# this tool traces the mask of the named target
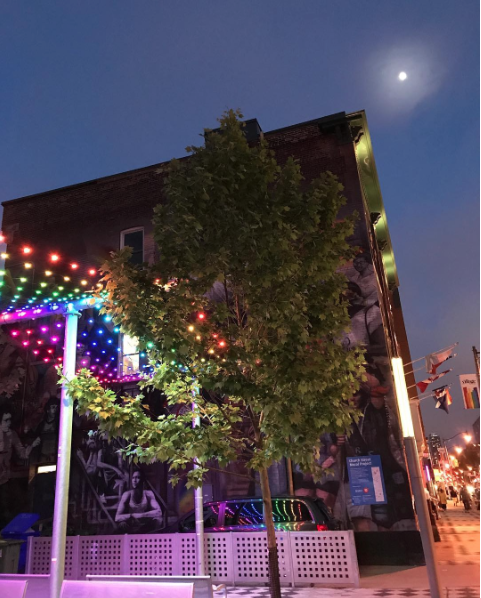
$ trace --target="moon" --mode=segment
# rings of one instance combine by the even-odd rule
[[[407,79],[407,76],[406,72],[403,71],[399,73],[398,78],[401,81],[403,81]]]

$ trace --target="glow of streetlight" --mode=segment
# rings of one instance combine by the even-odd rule
[[[468,443],[471,441],[472,437],[470,434],[466,433],[464,434],[463,435],[464,440]]]
[[[459,454],[464,450],[461,447],[457,446],[453,448],[455,449],[454,450]]]

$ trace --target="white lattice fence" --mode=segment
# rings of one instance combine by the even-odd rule
[[[67,537],[66,554],[66,579],[84,579],[87,574],[116,575],[195,575],[196,551],[194,534],[147,534],[141,535]],[[276,534],[278,547],[280,578],[282,584],[303,585],[309,584],[355,586],[359,585],[359,576],[353,531],[338,532],[280,532]],[[242,585],[258,585],[268,582],[268,558],[266,534],[261,532],[246,533],[210,533],[205,535],[205,553],[206,571],[214,581]],[[27,563],[27,574],[48,574],[50,569],[50,538],[30,538]]]

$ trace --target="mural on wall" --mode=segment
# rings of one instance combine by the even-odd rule
[[[351,400],[363,415],[357,423],[353,422],[349,435],[324,434],[322,444],[318,459],[325,473],[318,482],[294,466],[294,485],[296,495],[322,498],[344,524],[356,531],[395,531],[416,529],[411,497],[402,446],[401,435],[395,404],[395,398],[379,300],[377,280],[370,253],[365,251],[358,254],[346,272],[348,283],[347,297],[349,302],[348,311],[351,321],[351,330],[342,341],[347,350],[361,346],[365,347],[367,381],[363,383]],[[387,505],[353,505],[350,493],[346,458],[365,455],[380,455],[387,497]]]
[[[358,254],[346,272],[349,280],[347,291],[352,330],[342,339],[346,350],[361,346],[366,347],[367,379],[351,400],[362,412],[362,419],[353,424],[350,435],[324,434],[318,458],[325,473],[318,482],[294,466],[295,494],[322,498],[346,526],[358,531],[377,531],[415,529],[415,524],[394,399],[392,382],[378,293],[378,285],[370,253],[365,251]],[[1,527],[19,512],[38,512],[47,523],[53,512],[55,473],[37,474],[37,466],[43,464],[56,464],[60,397],[56,369],[62,358],[63,322],[54,318],[36,323],[35,328],[21,327],[0,329],[0,518]],[[193,495],[182,481],[174,489],[169,485],[167,467],[161,464],[138,467],[122,458],[121,450],[126,445],[122,439],[108,440],[87,418],[76,415],[74,419],[69,517],[69,533],[133,533],[156,532],[169,525],[193,508]],[[77,367],[89,367],[107,382],[117,379],[119,336],[112,323],[96,311],[90,310],[83,313],[79,323],[77,350]],[[346,457],[378,454],[381,459],[388,503],[384,505],[353,505],[350,494]],[[240,461],[225,468],[236,475],[212,471],[205,483],[206,500],[218,500],[259,494],[256,479]],[[287,490],[285,462],[280,462],[271,468],[270,475],[274,494],[284,494]],[[144,397],[151,413],[156,417],[167,411],[162,393],[155,391]],[[128,383],[115,385],[119,393],[137,394],[139,388]]]

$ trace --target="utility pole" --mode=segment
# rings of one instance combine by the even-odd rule
[[[441,598],[442,593],[435,555],[433,534],[424,485],[415,438],[411,410],[405,378],[403,362],[400,357],[396,357],[391,359],[396,391],[396,396],[400,417],[407,463],[413,493],[428,576],[431,598]]]
[[[475,346],[472,347],[472,348],[474,359],[478,384],[478,392],[480,388],[480,351],[477,350]]]

